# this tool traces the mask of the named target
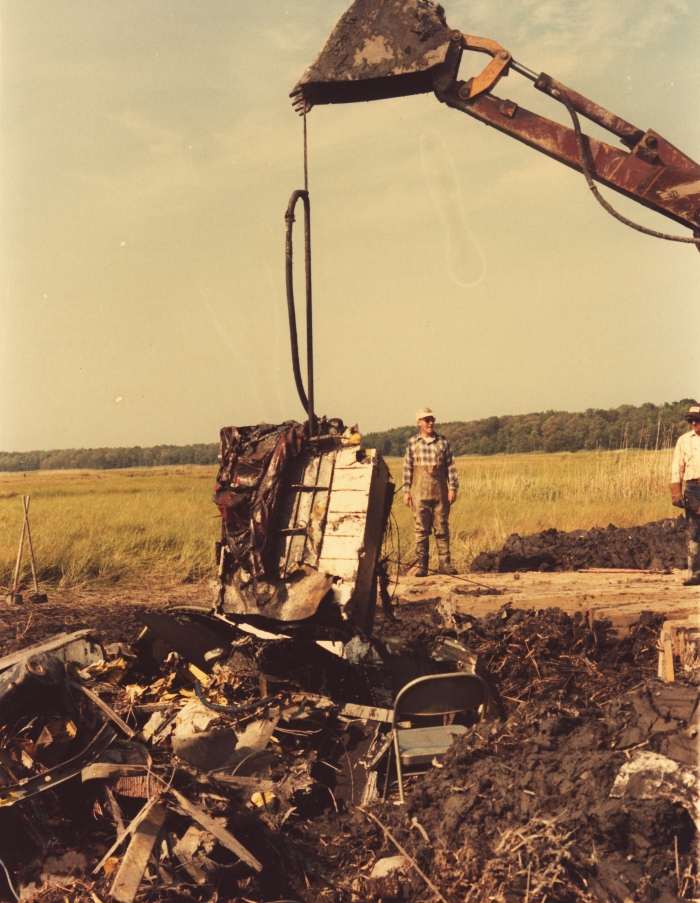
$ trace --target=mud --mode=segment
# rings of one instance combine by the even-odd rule
[[[504,608],[478,619],[433,602],[408,604],[377,614],[375,634],[393,657],[398,684],[442,666],[430,657],[444,637],[457,638],[478,654],[494,682],[506,719],[477,724],[455,742],[439,766],[406,780],[406,806],[397,806],[395,784],[386,803],[375,800],[362,809],[344,789],[341,772],[369,737],[359,721],[323,734],[329,718],[320,711],[281,735],[289,764],[309,762],[315,787],[284,820],[275,799],[262,819],[246,802],[216,804],[238,838],[266,865],[259,876],[232,862],[218,885],[195,886],[178,874],[178,885],[144,890],[140,899],[211,901],[217,899],[346,903],[440,899],[415,869],[420,869],[447,903],[587,901],[660,901],[699,898],[697,831],[683,804],[660,793],[645,801],[609,797],[620,767],[644,750],[659,753],[687,767],[698,762],[698,688],[656,680],[658,631],[664,616],[646,613],[620,638],[603,621],[593,621],[555,609],[532,611]],[[5,611],[6,647],[23,646],[57,630],[98,625],[110,639],[132,642],[141,626],[135,616],[137,604],[205,603],[207,588],[155,588],[120,592],[96,600],[85,594],[64,603],[54,596],[27,626],[28,613]],[[67,784],[57,793],[62,818],[76,827],[64,835],[66,844],[99,858],[87,843],[85,825],[106,846],[110,840],[108,818]],[[327,695],[371,705],[390,705],[380,694],[381,675],[370,669],[354,683],[349,663],[332,658],[320,663]],[[303,664],[311,669],[313,648],[294,642],[284,651],[295,661],[276,660],[272,646],[250,645],[269,680],[287,678]],[[106,899],[110,878],[90,884],[89,861],[83,890],[72,889],[74,900]],[[377,860],[403,854],[405,867],[381,880],[369,878]],[[204,781],[213,801],[230,791]],[[41,900],[65,899],[58,889],[41,893]],[[141,803],[125,800],[125,816],[133,816]],[[393,842],[371,815],[394,837]]]
[[[456,634],[482,655],[497,683],[507,714],[506,722],[479,724],[454,742],[446,758],[423,777],[410,779],[406,807],[373,807],[373,811],[448,901],[549,901],[672,900],[696,897],[697,834],[692,820],[683,806],[661,795],[649,800],[611,799],[610,791],[621,766],[640,748],[667,756],[684,765],[697,764],[699,715],[696,688],[665,684],[655,679],[659,618],[643,614],[626,639],[615,639],[603,624],[589,626],[556,610],[537,613],[505,610],[478,621],[457,620],[454,632],[447,630],[434,606],[412,606],[399,612],[397,622],[380,624],[385,635],[391,632],[405,640],[431,632]],[[373,857],[395,856],[397,848],[356,812],[339,830],[353,832],[352,846],[360,859],[362,847]],[[424,900],[430,895],[424,881],[412,870],[394,879],[393,897],[383,885],[381,899]],[[353,887],[358,899],[379,900],[361,867]]]
[[[631,802],[610,797],[610,790],[629,749],[644,741],[649,749],[668,755],[687,721],[664,717],[654,704],[664,685],[652,680],[601,708],[572,706],[550,699],[528,703],[501,728],[481,724],[455,742],[441,769],[433,769],[408,795],[405,813],[389,813],[399,840],[408,835],[404,826],[416,817],[432,843],[415,844],[415,852],[449,890],[449,899],[519,901],[523,899],[574,900],[677,899],[680,891],[675,861],[675,846],[687,865],[695,847],[695,828],[686,810],[665,797]],[[686,716],[689,720],[697,695],[693,692]],[[685,890],[694,883],[686,879]]]
[[[510,535],[500,550],[480,553],[474,560],[471,567],[472,572],[557,571],[569,571],[587,568],[623,568],[665,570],[685,568],[687,563],[685,517],[669,518],[637,527],[619,528],[611,524],[605,529],[596,528],[586,531],[562,532],[552,529],[528,536]]]

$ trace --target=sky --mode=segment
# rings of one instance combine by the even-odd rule
[[[284,279],[284,213],[292,191],[303,186],[302,124],[287,97],[349,4],[348,0],[118,0],[1,0],[0,19],[0,451],[216,442],[221,426],[304,419],[291,369]],[[643,236],[614,220],[594,201],[581,175],[425,95],[367,103],[315,107],[307,116],[312,233],[316,411],[371,431],[407,424],[427,404],[442,422],[552,409],[573,411],[699,396],[698,334],[700,256],[695,248]],[[653,128],[686,154],[700,160],[699,6],[688,0],[444,0],[449,27],[500,42],[528,69],[546,72],[642,129]],[[513,72],[493,92],[568,125],[565,109]],[[612,204],[631,219],[664,232],[689,233],[671,221],[603,188]],[[303,306],[302,222],[295,227],[297,306]],[[464,53],[461,78],[481,71],[489,57]],[[615,145],[618,140],[582,119],[585,132]]]

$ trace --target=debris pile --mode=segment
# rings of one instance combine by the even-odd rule
[[[366,901],[474,900],[600,901],[693,899],[699,895],[695,845],[699,820],[697,687],[656,679],[661,618],[644,614],[626,637],[615,637],[606,624],[555,611],[529,612],[504,608],[478,620],[443,606],[414,604],[378,613],[374,639],[320,640],[313,625],[286,624],[282,633],[193,607],[139,613],[145,627],[136,641],[103,646],[96,632],[83,629],[0,658],[0,857],[12,887],[0,874],[0,898],[85,901],[130,900]],[[446,755],[421,776],[405,775],[406,805],[399,807],[391,728],[393,701],[401,688],[416,677],[454,671],[478,673],[492,691],[481,721],[475,711],[456,718],[464,725]]]
[[[678,568],[685,568],[687,563],[685,517],[666,519],[635,527],[619,528],[611,524],[605,529],[596,528],[586,531],[561,532],[553,528],[529,536],[511,535],[500,550],[480,553],[474,560],[471,567],[472,572],[557,571],[569,571],[590,568],[620,568],[647,569],[663,571]]]

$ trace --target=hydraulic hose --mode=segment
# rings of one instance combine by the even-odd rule
[[[296,386],[302,405],[307,413],[309,425],[309,436],[314,436],[316,429],[316,419],[314,411],[313,341],[311,265],[310,226],[310,206],[308,190],[295,190],[291,196],[285,216],[286,236],[285,260],[286,264],[286,285],[293,369]],[[307,377],[308,397],[305,391],[300,368],[293,283],[293,254],[292,233],[295,220],[294,211],[298,199],[303,201],[304,212],[306,311]]]

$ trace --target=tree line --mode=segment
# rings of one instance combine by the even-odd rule
[[[219,447],[219,443],[207,443],[182,446],[163,445],[147,448],[136,447],[120,448],[75,449],[21,452],[0,452],[0,471],[22,472],[40,470],[73,469],[94,469],[98,470],[124,468],[193,464],[207,465],[216,464]]]
[[[691,398],[660,406],[649,403],[639,406],[625,405],[612,409],[590,409],[577,413],[555,411],[487,418],[472,421],[438,424],[439,431],[449,439],[455,455],[482,455],[591,450],[658,449],[671,447],[688,426],[684,418],[689,405],[696,403]],[[108,469],[192,464],[213,465],[217,463],[218,442],[182,446],[162,445],[151,447],[80,449],[20,452],[0,452],[0,471],[11,472],[63,469]],[[385,431],[364,434],[363,444],[388,456],[403,456],[408,438],[416,432],[415,426],[409,425]]]
[[[449,439],[454,455],[483,455],[590,450],[659,449],[673,446],[680,435],[688,430],[688,425],[684,418],[689,405],[696,403],[691,398],[660,405],[645,403],[640,406],[626,405],[611,409],[588,409],[584,412],[572,413],[552,410],[521,415],[508,415],[465,422],[437,423],[438,430]],[[363,435],[363,443],[368,447],[375,447],[383,455],[403,456],[408,438],[416,433],[416,427],[411,425]]]

